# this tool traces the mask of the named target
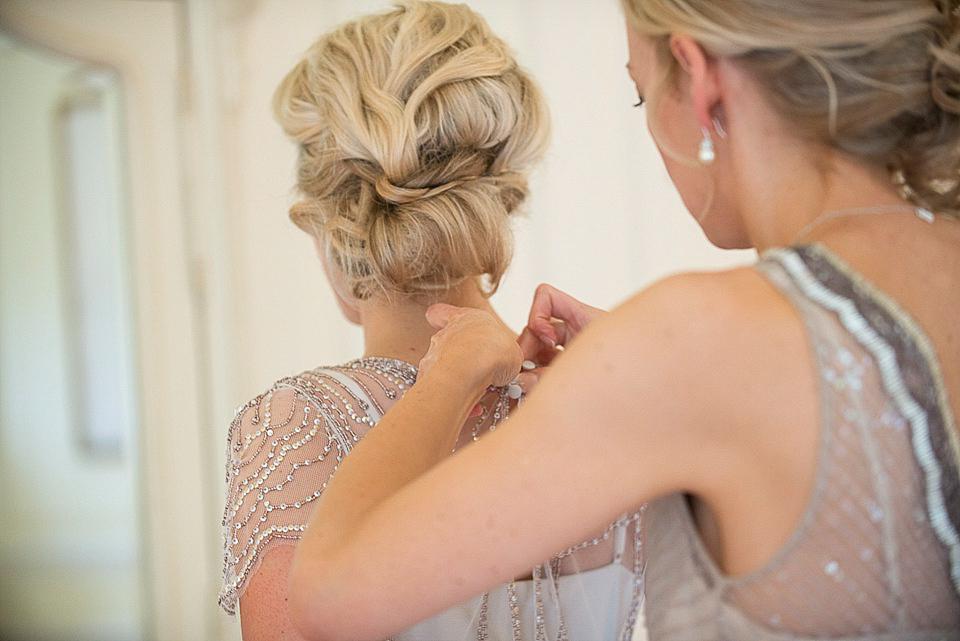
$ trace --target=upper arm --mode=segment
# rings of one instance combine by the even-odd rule
[[[741,325],[751,305],[769,305],[770,292],[754,276],[738,274],[675,277],[637,296],[588,327],[553,364],[528,399],[500,429],[442,463],[377,506],[327,561],[336,560],[327,585],[337,585],[334,609],[358,609],[363,624],[344,631],[359,639],[383,636],[496,585],[590,535],[597,528],[653,498],[677,491],[705,492],[743,456],[739,391],[746,395],[761,382],[748,361],[757,350],[748,349],[751,328]]]
[[[297,632],[290,619],[287,594],[288,577],[295,550],[294,545],[282,545],[273,548],[263,556],[255,573],[251,576],[244,592],[239,598],[242,635],[244,641],[303,641],[303,637]]]
[[[242,608],[241,621],[245,637],[251,629],[267,630],[266,621],[286,620],[287,574],[295,545],[301,537],[316,502],[344,454],[338,442],[329,438],[327,422],[315,403],[301,391],[289,385],[279,385],[242,407],[229,429],[226,468],[227,490],[222,524],[224,532],[224,565],[220,604],[225,611],[234,613],[238,599]],[[299,638],[294,636],[257,636],[252,638]]]

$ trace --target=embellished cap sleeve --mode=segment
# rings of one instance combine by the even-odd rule
[[[393,359],[368,357],[337,366],[317,369],[284,379],[240,409],[230,427],[227,451],[227,492],[224,516],[224,579],[218,602],[232,615],[263,558],[275,546],[296,544],[304,532],[314,506],[346,455],[414,383],[417,373],[414,365]],[[397,641],[474,638],[481,639],[532,639],[561,638],[612,641],[629,639],[636,624],[642,596],[641,512],[625,515],[588,540],[574,546],[535,566],[527,579],[517,579],[449,609],[392,637]],[[481,400],[482,412],[463,427],[458,448],[467,446],[501,424],[513,405],[506,388],[494,388]]]
[[[234,615],[237,601],[267,551],[280,544],[296,544],[304,531],[314,504],[353,443],[364,435],[356,430],[365,426],[362,422],[348,420],[349,403],[329,384],[325,390],[322,376],[314,378],[317,386],[300,377],[280,382],[267,392],[240,408],[229,429],[226,471],[227,496],[222,524],[224,536],[224,577],[218,603],[227,612]]]

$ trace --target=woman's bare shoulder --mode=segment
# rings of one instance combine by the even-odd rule
[[[732,358],[741,370],[754,357],[762,357],[771,341],[794,338],[802,325],[791,302],[756,269],[744,267],[724,271],[685,273],[668,277],[637,293],[614,310],[602,331],[636,337],[626,343],[644,351],[644,357],[654,356],[683,368],[693,364],[714,365],[703,374],[719,373],[733,365],[727,358]],[[677,360],[678,355],[684,356],[686,360]]]
[[[713,366],[700,373],[705,376],[719,375],[734,364],[726,359],[733,356],[739,370],[752,358],[763,354],[767,345],[781,335],[796,338],[801,323],[790,301],[754,268],[744,267],[723,271],[686,273],[670,276],[633,295],[584,333],[583,340],[597,342],[593,349],[616,352],[622,358],[645,362],[654,359],[659,366],[686,370],[696,366]]]
[[[812,388],[808,351],[802,324],[789,301],[753,268],[740,268],[718,272],[690,273],[671,276],[638,293],[588,328],[568,351],[569,367],[586,393],[598,396],[611,414],[609,425],[630,425],[630,429],[620,434],[627,451],[683,451],[673,480],[663,479],[666,491],[691,490],[691,470],[700,478],[708,479],[710,470],[744,457],[743,446],[770,421],[792,390]]]
[[[711,313],[709,317],[715,324],[697,323],[698,328],[723,330],[723,320],[735,320],[739,322],[753,314],[759,306],[776,305],[786,301],[758,270],[751,266],[715,271],[685,272],[665,277],[633,295],[614,311],[622,310],[626,314],[640,314],[673,319],[677,316],[690,318],[699,313]]]

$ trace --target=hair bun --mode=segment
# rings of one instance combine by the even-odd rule
[[[530,76],[517,66],[505,44],[491,32],[482,18],[464,5],[408,0],[389,12],[365,16],[321,37],[278,87],[274,97],[274,113],[288,135],[301,144],[297,182],[304,201],[290,210],[295,224],[319,237],[334,264],[343,271],[349,288],[361,299],[380,292],[414,294],[441,290],[470,277],[486,275],[490,294],[495,290],[509,262],[512,236],[508,217],[527,195],[526,171],[542,156],[548,137],[547,113],[541,95]]]
[[[373,183],[378,196],[390,205],[404,205],[436,196],[480,178],[477,176],[462,178],[450,181],[440,185],[429,187],[407,187],[394,184],[385,174],[381,173]]]

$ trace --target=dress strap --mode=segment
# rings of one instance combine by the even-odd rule
[[[349,390],[352,394],[358,398],[362,398],[368,401],[370,406],[366,409],[366,413],[374,425],[381,420],[382,415],[378,410],[377,406],[370,397],[368,393],[354,378],[343,372],[331,369],[324,369],[323,374],[335,380]]]
[[[935,349],[924,331],[909,314],[883,292],[861,277],[840,259],[818,245],[800,247],[779,253],[776,257],[811,299],[835,313],[842,324],[876,360],[885,390],[909,423],[914,457],[923,474],[927,514],[934,531],[948,552],[954,589],[960,596],[960,506],[953,497],[960,495],[960,465],[958,461],[957,432],[949,406]]]

